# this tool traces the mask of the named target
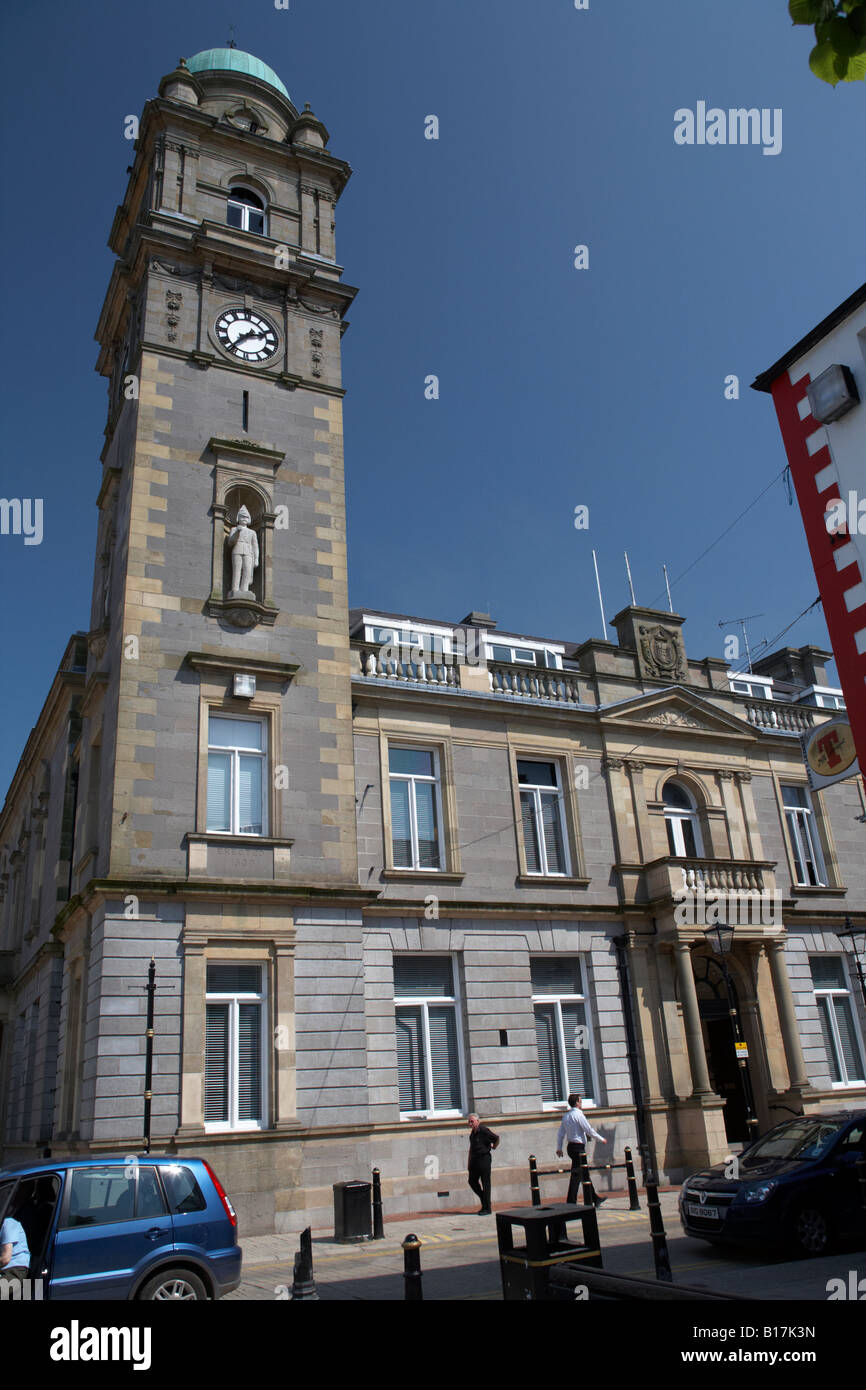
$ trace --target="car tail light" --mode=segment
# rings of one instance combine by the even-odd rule
[[[231,1202],[216,1175],[210,1165],[206,1160],[202,1160],[205,1168],[209,1175],[212,1181],[232,1226],[237,1227],[237,1217]]]

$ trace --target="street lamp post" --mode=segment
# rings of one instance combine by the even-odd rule
[[[857,928],[852,925],[850,916],[846,916],[844,929],[838,932],[837,935],[845,950],[853,956],[859,979],[864,1004],[866,1008],[866,981],[860,955],[866,955],[866,925]]]
[[[726,958],[732,947],[734,936],[734,928],[728,924],[721,923],[705,929],[704,935],[707,942],[720,961],[727,994],[729,1014],[733,1031],[737,1064],[741,1071],[742,1085],[746,1111],[746,1119],[750,1140],[754,1139],[758,1128],[758,1121],[754,1113],[753,1095],[746,1060],[742,1053],[744,1042],[740,1025],[739,1013],[734,1001],[733,987],[727,965]]]

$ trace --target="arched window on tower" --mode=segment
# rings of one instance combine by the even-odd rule
[[[259,195],[244,187],[232,187],[229,191],[227,210],[227,225],[265,236],[265,204]]]
[[[701,836],[696,804],[693,797],[681,784],[674,781],[669,781],[665,784],[663,792],[664,812],[670,853],[672,857],[698,858],[703,857]]]

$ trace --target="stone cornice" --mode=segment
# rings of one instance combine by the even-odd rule
[[[229,463],[257,461],[270,465],[276,471],[285,458],[285,453],[269,445],[257,444],[250,440],[211,436],[206,447],[219,459],[225,458]]]
[[[201,673],[225,675],[237,671],[260,676],[264,679],[277,680],[286,684],[290,682],[299,669],[299,663],[289,663],[247,653],[224,650],[220,652],[189,652],[184,659],[184,664]]]

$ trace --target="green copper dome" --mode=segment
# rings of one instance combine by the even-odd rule
[[[289,100],[289,94],[284,84],[271,68],[254,56],[236,48],[215,48],[200,52],[186,60],[187,69],[194,73],[206,71],[233,71],[247,74],[260,80],[273,87]]]

